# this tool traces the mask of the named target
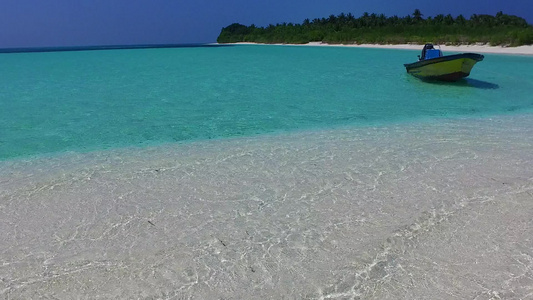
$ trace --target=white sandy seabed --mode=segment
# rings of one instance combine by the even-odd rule
[[[409,299],[532,299],[533,292],[533,117],[528,114],[480,119],[459,119],[384,127],[350,128],[190,143],[142,149],[125,149],[0,163],[0,299]]]

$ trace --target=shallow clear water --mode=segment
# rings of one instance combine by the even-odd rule
[[[137,299],[451,299],[527,299],[533,294],[533,200],[533,131],[531,57],[489,56],[474,69],[471,79],[455,84],[426,84],[405,74],[402,63],[411,61],[419,53],[412,51],[302,47],[242,46],[236,47],[128,50],[0,55],[4,84],[0,86],[0,242],[0,298],[15,299]],[[261,136],[223,138],[257,134]]]
[[[484,61],[476,65],[469,79],[454,84],[424,83],[406,74],[403,64],[416,60],[417,51],[319,47],[255,46],[228,46],[220,47],[119,50],[0,54],[2,84],[0,88],[0,160],[26,156],[69,151],[87,151],[136,145],[150,145],[170,142],[206,139],[351,125],[357,126],[384,125],[394,122],[408,122],[431,118],[462,116],[483,116],[527,112],[533,110],[533,58],[522,56],[486,55]]]
[[[533,114],[488,118],[467,118],[386,126],[304,131],[293,133],[160,146],[65,154],[37,159],[19,159],[0,163],[0,299],[408,299],[530,299],[533,292],[533,150]]]

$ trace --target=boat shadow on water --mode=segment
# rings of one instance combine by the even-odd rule
[[[469,88],[488,89],[486,90],[493,89],[499,89],[499,85],[494,83],[489,82],[470,78],[464,78],[454,82],[450,82],[434,80],[421,80],[425,83],[428,83],[437,85],[446,86],[453,86]]]

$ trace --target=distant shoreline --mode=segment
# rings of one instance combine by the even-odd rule
[[[299,46],[315,46],[338,47],[370,48],[385,49],[421,50],[424,45],[408,44],[331,44],[319,42],[312,42],[305,44],[268,44],[248,42],[239,42],[237,43],[212,43],[190,44],[159,44],[137,45],[115,45],[93,46],[52,47],[16,48],[0,48],[0,54],[7,53],[22,53],[45,52],[85,51],[106,50],[144,49],[167,48],[185,48],[208,47],[219,47],[235,45],[276,45]],[[474,52],[500,54],[523,55],[533,56],[533,45],[529,45],[513,47],[492,46],[484,45],[441,45],[441,49],[445,52]]]
[[[533,55],[533,45],[513,47],[492,46],[484,45],[441,45],[441,50],[444,52],[475,52],[486,53],[501,54],[524,55]],[[312,42],[305,44],[266,44],[246,42],[240,42],[238,43],[219,44],[222,45],[278,45],[301,46],[316,46],[339,47],[369,48],[384,49],[422,50],[423,45],[407,44],[390,44],[386,45],[376,44],[331,44],[319,42]]]

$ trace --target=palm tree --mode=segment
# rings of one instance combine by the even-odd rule
[[[435,24],[436,24],[440,25],[444,23],[444,16],[443,14],[439,14],[435,16],[434,19]]]
[[[462,25],[466,24],[466,20],[462,14],[461,14],[457,16],[455,20],[455,24],[456,23],[460,25]]]
[[[415,9],[414,13],[413,14],[414,20],[417,22],[424,20],[422,18],[423,15],[419,9]]]

